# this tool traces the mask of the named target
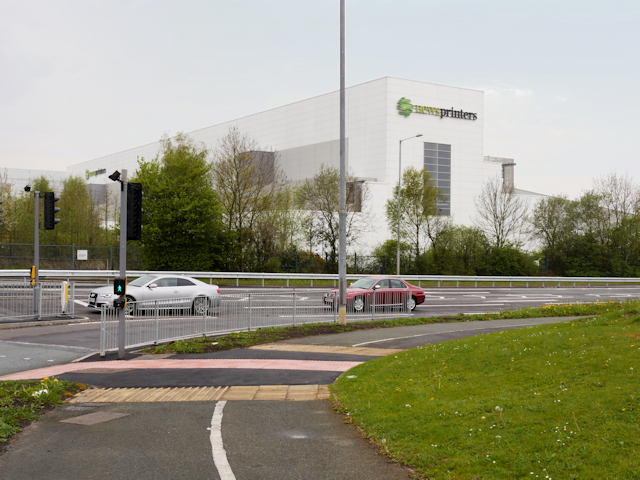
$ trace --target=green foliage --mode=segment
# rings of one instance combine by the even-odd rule
[[[238,128],[234,127],[221,140],[214,154],[215,160],[212,167],[212,177],[222,209],[224,229],[227,245],[224,257],[224,267],[229,270],[242,271],[269,271],[276,267],[278,253],[288,249],[296,227],[293,213],[293,195],[291,189],[285,185],[285,177],[279,166],[278,152],[261,150],[257,143],[247,135],[240,132]]]
[[[505,246],[507,247],[495,247],[491,248],[487,255],[479,275],[523,276],[531,276],[536,275],[538,268],[530,257],[526,254],[514,247]]]
[[[638,302],[600,304],[602,315],[592,318],[506,331],[426,346],[370,361],[355,368],[340,377],[333,388],[343,412],[388,456],[415,468],[417,478],[635,478],[640,467],[637,451],[640,447],[638,396]]]
[[[21,431],[20,426],[39,417],[40,413],[45,407],[60,404],[67,394],[70,395],[79,391],[84,387],[78,384],[73,384],[66,381],[59,381],[53,377],[47,377],[40,381],[0,381],[0,442],[5,442],[13,435]]]
[[[437,202],[443,198],[440,191],[435,185],[428,170],[424,167],[421,171],[412,166],[403,170],[400,207],[400,239],[412,244],[415,258],[424,252],[428,239],[432,240],[438,230],[438,218]],[[393,197],[386,202],[386,215],[389,229],[397,239],[398,233],[398,185],[396,185],[393,192]]]
[[[139,166],[131,181],[143,184],[143,217],[142,246],[148,268],[156,270],[216,270],[222,261],[221,205],[213,188],[207,149],[196,145],[185,134],[178,134],[174,141],[166,137],[162,139],[162,149],[153,161],[139,160]]]
[[[397,240],[391,238],[375,248],[372,254],[376,261],[376,264],[374,268],[382,274],[392,275],[396,274],[397,268]],[[406,272],[407,268],[411,268],[413,263],[412,246],[404,242],[400,242],[400,253],[401,271]]]
[[[101,227],[101,221],[99,209],[90,194],[88,186],[82,177],[70,177],[65,180],[62,192],[57,194],[61,199],[55,204],[62,210],[55,216],[61,220],[54,230],[56,244],[96,245],[106,243],[107,235]]]
[[[296,205],[301,209],[310,212],[303,226],[305,230],[313,228],[318,239],[328,246],[329,252],[329,258],[326,266],[329,272],[337,272],[339,244],[340,177],[340,172],[338,168],[322,164],[319,170],[312,179],[306,179],[303,185],[295,191]],[[368,212],[369,192],[365,184],[359,186],[360,201],[346,204],[345,226],[346,240],[347,247],[353,244],[367,229],[370,219]],[[346,178],[347,183],[356,182],[351,175]]]

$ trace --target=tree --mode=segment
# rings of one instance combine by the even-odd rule
[[[31,192],[21,192],[16,198],[12,199],[10,212],[11,234],[11,241],[18,243],[34,243],[34,191],[40,191],[40,215],[39,222],[42,227],[43,220],[43,203],[42,198],[44,192],[52,191],[51,185],[46,177],[42,176],[34,180],[31,184]],[[40,244],[55,244],[55,239],[56,231],[40,228],[39,235]]]
[[[543,252],[547,255],[550,269],[556,274],[565,275],[566,247],[574,234],[576,226],[575,204],[565,196],[557,197],[545,197],[538,200],[533,209],[532,222],[532,230],[534,237],[541,241]]]
[[[615,172],[605,176],[596,177],[593,182],[594,186],[593,192],[600,198],[600,205],[606,213],[606,217],[610,228],[618,227],[624,218],[628,218],[637,212],[639,199],[638,187],[633,182],[632,178],[627,175],[618,175]]]
[[[528,206],[526,200],[515,194],[513,189],[505,188],[498,177],[494,177],[485,183],[480,194],[475,200],[475,204],[477,212],[476,226],[485,233],[492,245],[499,248],[510,245],[521,245],[521,239],[527,234]]]
[[[476,227],[459,226],[454,228],[453,250],[455,259],[457,263],[455,269],[452,273],[463,275],[477,275],[483,268],[486,261],[487,254],[490,250],[489,243],[484,233]]]
[[[311,179],[306,179],[303,185],[298,188],[296,193],[297,203],[300,209],[309,211],[318,227],[319,237],[328,246],[331,266],[336,266],[339,243],[340,176],[339,169],[322,164],[317,174]],[[352,194],[347,196],[345,229],[347,247],[355,243],[359,235],[365,232],[369,226],[370,221],[368,204],[369,196],[369,191],[365,183],[359,183],[351,176],[347,176],[346,181]]]
[[[89,188],[84,179],[80,177],[72,177],[65,179],[62,191],[59,195],[60,199],[58,205],[61,210],[57,216],[62,221],[55,227],[56,241],[60,244],[69,245],[74,243],[81,245],[95,245],[104,242],[105,238],[104,232],[101,227],[100,210],[90,193]]]
[[[204,271],[217,269],[222,262],[223,248],[221,234],[221,206],[213,186],[210,173],[211,165],[208,159],[209,151],[202,145],[196,145],[187,135],[180,133],[173,140],[165,136],[161,141],[161,149],[152,161],[139,160],[135,176],[129,181],[142,183],[143,191],[142,249],[149,268],[156,270],[196,270]]]
[[[258,230],[262,231],[262,240],[267,229],[265,224],[260,222],[276,211],[282,211],[288,207],[288,201],[282,202],[286,196],[280,195],[285,183],[285,177],[279,165],[277,151],[262,151],[256,141],[241,133],[237,127],[232,127],[226,136],[222,138],[214,154],[214,161],[211,170],[215,187],[220,201],[223,207],[223,217],[227,232],[235,237],[238,254],[236,263],[241,272],[245,270],[245,265],[255,252]]]
[[[402,181],[400,213],[400,238],[413,245],[416,259],[426,248],[426,240],[433,241],[441,226],[438,218],[437,201],[443,197],[440,190],[436,187],[427,169],[418,170],[412,166],[403,171]],[[397,237],[398,231],[398,185],[396,185],[391,199],[386,202],[386,215],[389,228]]]

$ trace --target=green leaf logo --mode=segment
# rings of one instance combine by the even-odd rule
[[[405,99],[407,98],[403,97],[398,101],[397,109],[399,110],[399,114],[406,116],[408,116],[412,113],[413,109],[413,106],[410,99]]]

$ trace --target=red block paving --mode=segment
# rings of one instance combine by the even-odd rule
[[[281,359],[199,359],[182,360],[160,359],[158,360],[139,360],[91,362],[75,363],[44,368],[8,375],[0,378],[0,380],[16,380],[39,379],[59,375],[70,372],[80,372],[84,370],[93,370],[97,369],[104,370],[161,369],[254,369],[322,371],[343,372],[364,362],[344,361],[285,360]]]

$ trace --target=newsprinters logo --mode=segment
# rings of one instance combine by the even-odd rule
[[[398,102],[397,109],[399,110],[399,114],[406,116],[408,116],[412,113],[413,109],[413,105],[411,104],[411,100],[404,97],[402,97]]]
[[[477,120],[477,113],[465,112],[463,110],[447,109],[416,105],[412,104],[410,99],[403,97],[398,102],[397,107],[399,114],[408,117],[412,112],[423,114],[427,114],[439,116],[441,118],[445,117],[465,119],[470,120]]]

